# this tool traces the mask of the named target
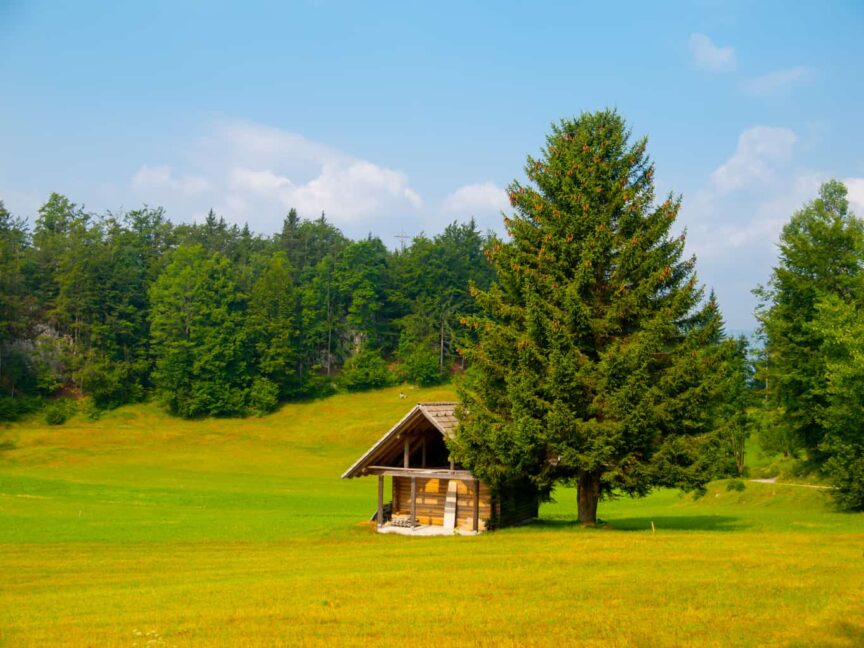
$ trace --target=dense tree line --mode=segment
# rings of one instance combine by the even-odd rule
[[[340,384],[349,389],[362,389],[401,379],[429,385],[445,378],[457,361],[457,347],[467,331],[458,321],[475,307],[467,294],[469,282],[488,287],[493,273],[482,252],[487,239],[472,223],[451,225],[433,239],[420,235],[406,248],[393,252],[375,237],[352,242],[324,217],[306,221],[291,209],[277,235],[259,236],[210,213],[202,224],[172,224],[161,209],[144,208],[121,214],[94,215],[56,193],[40,209],[32,227],[0,206],[0,419],[10,419],[54,396],[85,396],[93,412],[154,396],[178,416],[233,415],[269,411],[284,400],[324,393]]]

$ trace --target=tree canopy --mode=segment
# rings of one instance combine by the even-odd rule
[[[452,224],[432,239],[420,234],[404,249],[391,251],[375,236],[351,242],[324,215],[309,221],[290,209],[280,232],[270,237],[255,235],[246,226],[231,225],[211,211],[200,224],[172,224],[161,209],[143,208],[120,214],[94,215],[60,194],[52,194],[40,210],[32,231],[0,205],[0,419],[13,418],[45,398],[67,395],[88,397],[94,412],[154,396],[178,416],[231,415],[268,412],[284,400],[325,393],[339,385],[356,390],[391,382],[390,364],[398,360],[400,377],[425,385],[446,378],[457,361],[456,342],[467,333],[458,320],[473,307],[468,297],[468,280],[487,286],[492,272],[481,251],[487,239],[472,223]]]
[[[840,502],[849,507],[864,509],[864,473],[860,470],[864,455],[864,430],[861,426],[861,404],[864,400],[864,383],[860,361],[861,318],[864,290],[864,224],[849,209],[845,186],[836,180],[822,184],[818,197],[794,214],[781,233],[779,258],[767,287],[760,287],[756,292],[761,301],[757,314],[766,343],[760,373],[765,383],[766,407],[775,427],[774,434],[784,440],[791,452],[803,451],[812,466],[825,470],[838,484]]]

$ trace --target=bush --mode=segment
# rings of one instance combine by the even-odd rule
[[[440,368],[438,354],[433,350],[427,347],[418,346],[403,356],[400,369],[401,377],[406,381],[422,387],[432,386],[442,382],[444,375]]]
[[[24,396],[10,397],[4,396],[0,398],[0,421],[16,421],[22,416],[31,412],[38,410],[41,405],[41,399],[33,396]]]
[[[278,389],[277,385],[268,379],[263,377],[256,377],[253,381],[251,389],[249,393],[249,405],[251,410],[258,416],[262,416],[273,411],[278,404]]]
[[[726,488],[727,491],[736,491],[740,492],[745,490],[746,486],[744,482],[741,480],[736,479],[732,479],[727,483]]]
[[[45,408],[44,415],[44,421],[50,425],[60,425],[66,422],[73,414],[75,410],[75,405],[71,401],[65,400],[58,400],[51,403]]]
[[[350,391],[359,391],[386,386],[391,383],[391,375],[384,360],[375,350],[365,347],[346,361],[339,379],[340,386]]]
[[[851,442],[834,440],[825,446],[832,454],[824,467],[835,488],[832,494],[835,500],[842,509],[852,511],[864,511],[864,444]]]

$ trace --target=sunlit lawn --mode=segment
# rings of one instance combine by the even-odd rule
[[[420,538],[378,536],[367,521],[375,506],[374,479],[342,481],[338,475],[418,400],[453,399],[451,390],[409,391],[409,400],[399,400],[397,388],[288,406],[275,415],[259,419],[184,422],[164,416],[155,405],[124,408],[95,422],[76,419],[59,428],[32,422],[0,430],[0,644],[9,645],[374,644],[507,645],[861,645],[864,641],[864,516],[835,513],[826,492],[797,486],[748,483],[744,492],[728,491],[720,481],[698,500],[667,490],[640,501],[622,500],[600,503],[606,527],[587,531],[574,526],[575,495],[564,489],[543,510],[539,524],[472,537]]]

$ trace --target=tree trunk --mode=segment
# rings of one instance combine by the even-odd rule
[[[597,472],[585,471],[581,471],[579,477],[577,491],[578,515],[578,521],[585,526],[594,526],[597,520],[596,516],[600,493],[600,474]]]
[[[443,370],[444,364],[444,316],[442,313],[440,324],[440,339],[439,362],[439,369]]]

